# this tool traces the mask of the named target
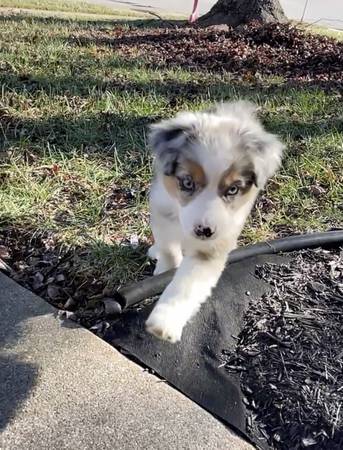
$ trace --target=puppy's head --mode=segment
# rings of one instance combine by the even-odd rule
[[[256,117],[254,105],[246,102],[236,102],[218,105],[211,111],[192,113],[182,113],[171,119],[151,126],[150,143],[156,157],[156,170],[162,175],[165,186],[170,195],[176,198],[180,205],[180,219],[185,235],[206,241],[225,237],[241,229],[259,191],[280,166],[283,146],[276,136],[266,132]]]

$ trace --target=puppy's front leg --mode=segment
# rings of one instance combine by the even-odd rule
[[[226,253],[211,259],[207,259],[194,256],[185,256],[172,281],[164,291],[147,321],[146,326],[147,331],[160,338],[174,343],[180,340],[183,328],[190,318],[197,312],[201,305],[208,297],[211,293],[212,289],[216,284],[224,268],[227,256]]]

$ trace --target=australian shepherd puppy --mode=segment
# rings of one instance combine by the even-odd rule
[[[151,223],[155,244],[149,249],[149,256],[157,260],[155,275],[177,267],[176,274],[161,296],[146,323],[147,330],[157,337],[174,343],[180,340],[184,326],[199,309],[200,305],[209,297],[223,270],[229,253],[236,247],[238,238],[259,192],[280,165],[283,146],[276,136],[267,132],[256,117],[254,105],[241,101],[233,103],[219,104],[211,111],[179,113],[175,118],[151,126],[150,143],[155,155],[155,176],[150,195]]]

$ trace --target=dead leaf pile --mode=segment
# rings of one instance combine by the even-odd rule
[[[84,273],[78,273],[77,266],[78,258],[84,256],[81,249],[77,251],[64,248],[57,242],[53,233],[48,232],[43,234],[21,233],[13,228],[0,235],[0,240],[4,245],[0,246],[3,254],[6,248],[7,254],[6,260],[12,271],[11,275],[13,279],[45,299],[58,308],[71,310],[85,306],[94,296],[102,298],[106,283]]]
[[[213,27],[205,28],[182,27],[178,28],[127,28],[117,27],[110,31],[95,30],[87,34],[75,34],[70,37],[70,43],[77,45],[88,45],[93,44],[111,46],[117,53],[130,58],[142,58],[153,66],[181,67],[187,69],[204,70],[214,72],[230,72],[244,78],[253,80],[265,76],[280,76],[286,79],[301,82],[343,82],[343,44],[332,38],[307,33],[290,24],[267,24],[251,23],[238,29]]]

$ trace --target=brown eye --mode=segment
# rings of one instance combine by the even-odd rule
[[[230,186],[227,190],[224,195],[224,197],[228,197],[237,195],[239,191],[239,187],[237,185],[234,185]]]
[[[179,179],[180,189],[184,191],[189,193],[193,193],[195,189],[195,184],[191,176],[190,177],[189,175]]]

